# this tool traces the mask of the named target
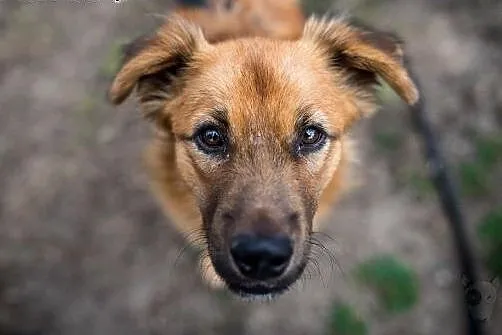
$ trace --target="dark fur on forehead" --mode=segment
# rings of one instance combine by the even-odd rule
[[[276,82],[272,69],[260,59],[258,55],[255,55],[249,59],[244,65],[245,68],[250,80],[250,83],[258,96],[261,98],[265,98],[273,89]]]

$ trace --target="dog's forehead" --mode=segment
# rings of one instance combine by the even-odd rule
[[[496,292],[496,287],[491,283],[487,281],[479,281],[481,282],[477,282],[476,285],[475,285],[478,290],[482,291],[482,293],[486,294],[490,294]]]
[[[323,80],[330,80],[330,73],[314,50],[305,50],[300,43],[295,42],[271,40],[260,38],[230,41],[214,48],[213,55],[215,60],[212,66],[208,68],[208,72],[217,76],[224,73],[225,78],[220,77],[218,83],[222,85],[224,89],[232,89],[243,95],[253,98],[276,100],[284,93],[289,93],[291,98],[302,98],[301,94],[310,95],[316,86],[321,84]]]
[[[301,109],[305,106],[311,106],[319,115],[324,113],[327,119],[335,107],[341,109],[347,100],[344,96],[345,92],[337,86],[325,60],[317,50],[307,48],[300,42],[278,41],[257,38],[232,41],[215,46],[198,64],[200,71],[192,92],[192,101],[197,101],[200,112],[190,115],[194,121],[212,109],[221,109],[225,111],[230,125],[235,133],[249,136],[249,131],[258,134],[269,131],[279,136],[291,134],[297,122]],[[199,108],[202,104],[206,108]]]

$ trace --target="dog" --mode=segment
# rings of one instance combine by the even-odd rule
[[[403,62],[403,44],[394,35],[361,28],[341,19],[305,18],[296,0],[212,0],[201,7],[179,6],[154,35],[140,39],[127,48],[126,57],[108,92],[110,100],[119,105],[135,91],[142,113],[153,126],[154,136],[145,154],[153,193],[170,220],[189,242],[202,248],[201,271],[205,280],[213,287],[224,287],[243,297],[279,295],[289,289],[302,274],[310,256],[312,233],[320,228],[320,222],[350,181],[350,163],[353,153],[348,132],[356,121],[373,113],[377,108],[375,90],[381,77],[407,104],[415,104],[420,95]]]
[[[477,321],[484,322],[488,321],[491,317],[496,302],[498,290],[500,286],[500,280],[496,277],[489,279],[491,280],[479,281],[474,283],[469,281],[464,274],[461,279],[465,292],[466,301],[468,306],[469,314],[471,318]]]

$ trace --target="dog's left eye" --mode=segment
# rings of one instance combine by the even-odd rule
[[[319,127],[315,126],[308,126],[303,129],[299,135],[298,148],[299,153],[307,153],[315,151],[321,148],[325,144],[327,135],[325,131]]]
[[[207,153],[220,153],[226,151],[226,140],[224,134],[217,128],[212,126],[208,126],[201,129],[196,133],[195,140],[198,147],[203,151]]]

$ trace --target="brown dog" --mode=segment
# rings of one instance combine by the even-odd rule
[[[207,8],[181,8],[157,33],[130,50],[128,59],[115,78],[109,93],[112,101],[118,105],[136,89],[142,111],[155,126],[156,133],[147,156],[153,189],[171,221],[194,243],[203,239],[205,278],[214,284],[224,284],[232,291],[242,295],[281,293],[294,283],[302,273],[310,253],[310,237],[318,222],[346,184],[349,158],[352,154],[346,133],[356,120],[376,110],[374,95],[378,77],[382,77],[409,105],[417,101],[418,93],[402,63],[402,49],[396,39],[389,35],[361,30],[340,20],[310,19],[306,24],[295,0],[236,0],[232,1],[213,1]]]

